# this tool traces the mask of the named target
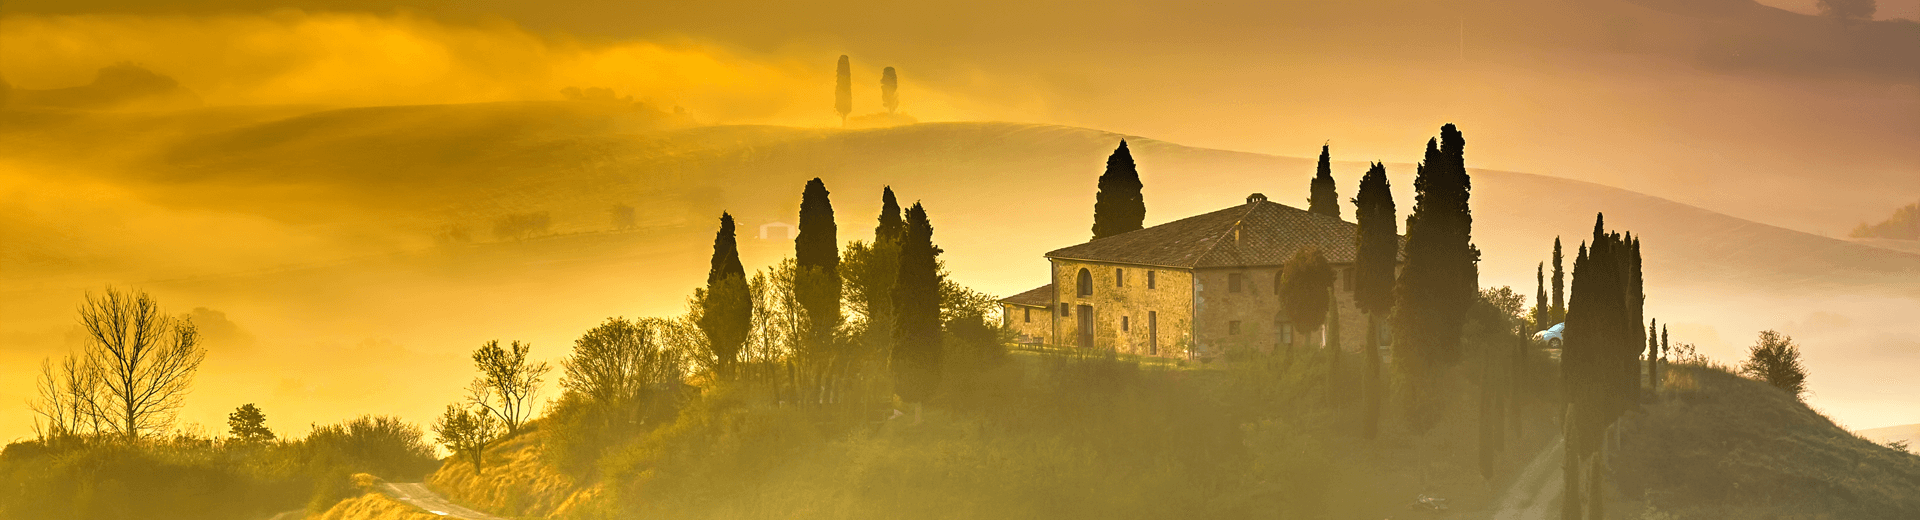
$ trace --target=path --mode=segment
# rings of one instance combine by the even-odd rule
[[[381,485],[382,490],[401,502],[417,507],[432,514],[469,520],[504,520],[506,519],[483,513],[455,504],[434,492],[422,483],[387,483]]]
[[[1553,520],[1559,517],[1559,508],[1563,486],[1564,440],[1557,437],[1548,448],[1541,451],[1528,465],[1524,471],[1497,501],[1492,518],[1496,520]]]

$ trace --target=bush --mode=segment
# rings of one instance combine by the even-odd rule
[[[1791,337],[1771,330],[1761,332],[1759,340],[1750,348],[1749,357],[1741,366],[1741,375],[1764,382],[1789,393],[1797,399],[1804,397],[1807,372],[1801,362],[1798,346],[1793,342]]]
[[[422,429],[394,417],[368,415],[336,425],[316,426],[306,438],[296,444],[297,450],[310,467],[330,469],[328,479],[344,481],[351,473],[369,473],[389,480],[410,481],[418,480],[437,466],[438,460],[432,447],[424,442]]]

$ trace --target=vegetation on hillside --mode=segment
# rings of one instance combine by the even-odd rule
[[[1920,240],[1920,202],[1899,208],[1887,219],[1881,222],[1872,224],[1863,223],[1856,227],[1849,235],[1855,238],[1880,238],[1906,240]]]

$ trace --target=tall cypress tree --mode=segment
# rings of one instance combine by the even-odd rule
[[[1363,435],[1369,439],[1377,436],[1380,410],[1384,399],[1385,389],[1380,372],[1379,337],[1384,319],[1391,313],[1394,303],[1393,289],[1399,256],[1400,241],[1397,231],[1397,216],[1390,185],[1383,164],[1377,162],[1372,164],[1361,180],[1356,196],[1352,201],[1356,210],[1355,303],[1367,316],[1366,344],[1361,350],[1366,354],[1363,377],[1364,418]]]
[[[875,230],[875,243],[900,240],[905,229],[905,224],[901,216],[901,209],[897,202],[895,195],[891,190],[889,185],[883,188],[882,207]]]
[[[942,251],[932,243],[932,227],[926,212],[917,201],[906,213],[907,230],[900,245],[900,262],[898,276],[893,292],[895,342],[891,362],[896,392],[903,401],[915,403],[917,421],[919,404],[924,402],[938,386],[942,356],[938,262],[936,257]]]
[[[708,340],[709,353],[721,378],[731,378],[734,373],[733,369],[751,326],[752,302],[748,289],[743,266],[739,258],[733,217],[723,212],[714,243],[714,250],[706,286],[695,293],[701,312],[697,324]]]
[[[799,217],[798,234],[795,238],[795,290],[812,326],[816,339],[826,338],[841,322],[840,306],[841,280],[838,272],[839,262],[837,227],[828,191],[820,178],[814,178],[807,183],[803,191]]]
[[[1094,212],[1093,236],[1095,240],[1143,228],[1145,209],[1141,191],[1142,185],[1126,141],[1122,140],[1117,148],[1108,158],[1105,172],[1099,179]]]
[[[852,101],[850,60],[847,55],[841,55],[838,61],[836,74],[835,109],[842,119],[844,127],[847,118],[852,110]]]
[[[1421,434],[1436,424],[1445,402],[1432,392],[1433,376],[1461,358],[1460,340],[1467,310],[1478,297],[1476,264],[1480,253],[1471,243],[1470,180],[1463,165],[1464,138],[1451,123],[1442,127],[1440,139],[1429,141],[1425,161],[1418,167],[1415,184],[1416,204],[1408,218],[1405,263],[1396,287],[1397,308],[1394,318],[1395,367],[1404,375],[1409,426]]]
[[[1643,316],[1638,241],[1629,235],[1605,232],[1602,215],[1596,221],[1592,245],[1582,244],[1574,266],[1561,367],[1565,395],[1569,403],[1568,420],[1564,422],[1567,451],[1568,489],[1573,490],[1587,489],[1586,497],[1603,496],[1606,473],[1603,463],[1604,431],[1636,403],[1640,394],[1638,356],[1645,342],[1639,320]],[[1601,518],[1603,513],[1601,501],[1568,500],[1563,511],[1565,518]]]
[[[1551,312],[1545,287],[1544,261],[1537,266],[1536,277],[1536,301],[1531,316],[1533,323],[1532,329],[1536,332],[1543,330],[1550,326],[1549,322]]]
[[[1649,321],[1646,338],[1647,344],[1646,352],[1648,380],[1648,386],[1652,393],[1657,396],[1659,388],[1659,368],[1657,364],[1659,357],[1659,349],[1657,319]]]
[[[1567,311],[1566,301],[1564,297],[1565,277],[1563,266],[1563,255],[1560,237],[1555,237],[1552,258],[1552,284],[1550,322],[1547,326],[1564,322]]]
[[[1340,218],[1341,214],[1339,207],[1335,181],[1331,175],[1329,147],[1324,144],[1317,167],[1316,176],[1311,180],[1308,212]]]
[[[883,107],[890,113],[894,113],[899,105],[899,101],[897,92],[898,88],[898,80],[896,72],[893,67],[887,67],[882,70],[881,87],[881,94]]]

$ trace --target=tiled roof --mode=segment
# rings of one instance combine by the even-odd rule
[[[1045,256],[1052,258],[1184,268],[1192,268],[1281,265],[1299,250],[1317,244],[1330,263],[1352,263],[1356,258],[1355,237],[1358,225],[1337,218],[1315,213],[1268,201],[1263,197],[1251,197],[1252,202],[1052,251]]]
[[[1001,303],[1037,307],[1046,307],[1051,305],[1054,296],[1052,283],[999,300]]]

